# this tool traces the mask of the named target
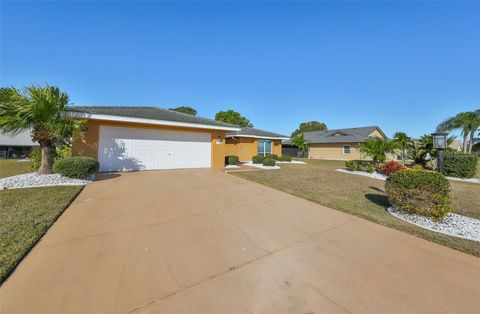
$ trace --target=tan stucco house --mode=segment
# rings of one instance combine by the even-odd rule
[[[76,156],[86,156],[94,158],[100,162],[100,172],[164,169],[197,168],[210,168],[223,169],[225,165],[225,157],[231,155],[238,155],[241,161],[249,161],[256,154],[274,154],[281,155],[282,147],[281,141],[289,137],[253,128],[242,128],[229,124],[205,118],[185,114],[156,107],[96,106],[71,106],[69,116],[85,119],[87,131],[79,138],[74,138],[72,144],[72,154]]]
[[[100,162],[100,172],[139,170],[189,168],[224,168],[224,161],[226,154],[226,132],[241,131],[240,127],[213,120],[189,115],[156,107],[91,106],[74,106],[70,108],[69,116],[86,119],[87,131],[81,138],[73,138],[72,149],[73,155],[93,157]]]
[[[238,156],[240,161],[251,161],[253,156],[257,155],[261,155],[265,156],[269,154],[275,154],[281,157],[282,153],[282,140],[289,140],[287,136],[275,133],[254,128],[242,128],[241,130],[227,133],[226,136],[226,155],[233,155]]]
[[[377,126],[369,126],[367,127],[361,127],[309,132],[304,133],[305,138],[309,144],[308,158],[317,159],[350,160],[364,159],[359,150],[359,144],[363,142],[370,137],[387,138],[383,131]],[[291,141],[284,141],[284,144],[289,145]]]

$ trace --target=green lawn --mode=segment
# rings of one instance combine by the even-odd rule
[[[0,284],[4,281],[22,259],[38,241],[68,206],[83,188],[83,186],[58,186],[51,187],[5,190],[0,191]],[[8,176],[30,171],[29,162],[17,162],[10,160],[0,160],[0,177]]]
[[[0,178],[11,176],[24,173],[33,172],[31,168],[30,163],[29,161],[19,161],[15,159],[11,159],[9,160],[0,160]]]
[[[480,257],[480,243],[473,241],[465,240],[433,232],[420,228],[396,218],[387,213],[385,209],[388,205],[388,200],[384,192],[384,181],[338,172],[335,169],[344,167],[344,162],[338,161],[314,160],[306,160],[307,165],[281,165],[281,170],[269,171],[236,172],[232,174],[302,197],[334,209],[340,210],[389,227],[474,255]],[[480,185],[450,181],[452,188],[454,212],[473,217],[480,218]]]

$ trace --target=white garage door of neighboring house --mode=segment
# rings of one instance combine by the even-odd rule
[[[109,171],[119,171],[161,169],[192,168],[203,168],[211,166],[211,135],[207,133],[172,131],[145,129],[124,127],[120,127],[100,126],[98,158],[100,165],[100,171],[104,172]]]

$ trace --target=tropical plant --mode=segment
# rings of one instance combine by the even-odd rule
[[[179,106],[181,107],[171,108],[169,110],[178,112],[188,114],[194,116],[198,115],[197,114],[197,112],[194,108],[187,106]]]
[[[253,127],[253,124],[245,117],[240,114],[240,113],[233,110],[226,110],[228,111],[223,111],[217,112],[215,116],[215,120],[235,125],[242,127]]]
[[[301,133],[316,131],[323,131],[327,130],[327,125],[324,123],[316,121],[308,121],[310,122],[305,122],[301,123],[297,129],[291,134],[291,138],[295,137]]]
[[[393,137],[393,140],[396,145],[402,152],[402,162],[405,167],[406,151],[408,147],[411,143],[412,141],[410,137],[408,137],[406,133],[402,132],[396,132]]]
[[[469,112],[464,112],[460,113],[453,117],[448,118],[438,125],[436,130],[439,132],[456,130],[460,130],[463,138],[463,152],[472,152],[472,150],[474,143],[475,132],[477,132],[480,125],[480,109],[477,110]]]
[[[43,87],[35,85],[31,85],[22,90],[12,87],[0,87],[0,132],[15,135],[27,129],[32,129],[31,135],[32,140],[38,142],[41,150],[41,164],[38,171],[39,174],[46,174],[52,172],[53,155],[53,149],[57,143],[63,143],[75,133],[83,131],[84,127],[83,121],[76,119],[67,118],[66,114],[69,101],[68,95],[57,87],[47,85]]]
[[[302,153],[303,156],[306,153],[304,152],[308,152],[308,143],[303,133],[301,133],[296,136],[292,138],[292,140],[291,144],[297,147],[298,149],[297,157],[300,157],[300,153]]]
[[[412,141],[409,145],[407,151],[407,156],[414,161],[414,164],[422,166],[423,168],[426,167],[428,161],[434,159],[436,155],[437,151],[433,146],[433,137],[429,134],[424,134],[417,140]],[[447,137],[447,145],[449,145],[453,142],[455,138],[454,136]]]
[[[383,162],[386,158],[386,154],[393,152],[395,147],[395,143],[393,141],[385,139],[375,137],[375,138],[371,137],[366,140],[360,144],[360,152],[365,155],[371,157],[375,165],[377,166],[379,162]]]

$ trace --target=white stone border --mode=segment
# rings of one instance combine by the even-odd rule
[[[477,242],[480,242],[480,239],[472,238],[471,237],[454,234],[438,230],[416,223],[415,223],[404,218],[397,214],[394,206],[390,206],[387,208],[387,212],[391,215],[410,224],[414,225],[427,230],[434,232],[439,233],[450,236],[460,238]],[[468,218],[472,219],[476,219],[474,218],[468,217]],[[463,215],[460,215],[456,214],[456,215],[461,216]]]
[[[339,172],[357,175],[373,178],[374,179],[383,180],[385,181],[387,177],[386,176],[382,174],[377,172],[371,173],[360,171],[353,171],[345,169],[334,169]],[[453,177],[449,177],[447,176],[444,178],[446,178],[453,181],[471,183],[476,184],[480,184],[480,179],[474,178],[465,179]]]

